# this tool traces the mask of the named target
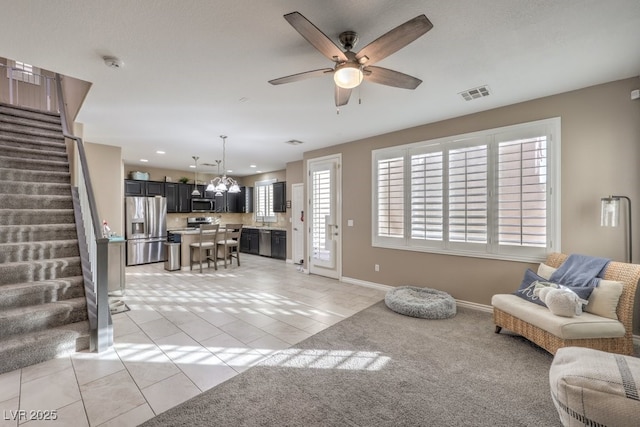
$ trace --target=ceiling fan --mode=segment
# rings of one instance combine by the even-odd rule
[[[299,12],[291,12],[283,17],[311,44],[326,57],[335,63],[334,68],[326,68],[309,71],[275,79],[268,81],[274,85],[284,84],[321,76],[328,74],[333,74],[335,83],[335,103],[337,107],[348,104],[352,89],[360,84],[363,80],[394,87],[409,89],[416,89],[422,80],[397,71],[372,65],[394,53],[417,39],[434,27],[425,15],[420,15],[391,30],[372,42],[356,53],[352,52],[358,40],[358,34],[353,31],[345,31],[338,36],[344,51]]]

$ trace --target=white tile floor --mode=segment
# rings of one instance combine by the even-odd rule
[[[115,347],[101,354],[82,352],[0,375],[0,427],[21,425],[106,426],[134,426],[242,372],[278,350],[287,348],[384,298],[384,291],[339,282],[334,280],[298,272],[296,266],[271,259],[243,254],[241,267],[207,269],[201,274],[187,271],[165,272],[162,263],[126,268],[126,294],[123,299],[131,310],[114,316]],[[54,413],[58,420],[26,420],[33,416],[47,417]]]

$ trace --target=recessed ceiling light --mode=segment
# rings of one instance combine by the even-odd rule
[[[258,167],[254,164],[251,164],[250,166],[251,168],[255,168]]]
[[[257,170],[256,173],[262,173],[262,171],[261,170]]]
[[[195,165],[189,165],[189,168],[195,168]]]
[[[165,151],[159,150],[155,152],[157,153],[155,154],[165,154]]]
[[[146,159],[140,159],[140,162],[144,162],[145,163],[149,161]]]
[[[294,145],[298,145],[303,144],[303,142],[299,140],[292,139],[284,142],[287,144]]]
[[[234,170],[229,169],[225,172],[230,173],[234,172],[232,171]]]

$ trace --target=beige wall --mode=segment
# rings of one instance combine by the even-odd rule
[[[562,213],[561,228],[563,252],[589,254],[625,261],[625,232],[624,228],[606,229],[599,226],[600,198],[612,194],[629,196],[636,203],[640,202],[640,175],[638,165],[640,157],[640,102],[630,100],[630,91],[640,86],[640,79],[633,78],[566,93],[365,139],[306,153],[304,160],[342,152],[343,192],[342,221],[343,237],[343,276],[392,286],[409,285],[427,286],[445,290],[458,299],[488,305],[493,294],[513,291],[520,283],[525,269],[533,264],[444,255],[371,247],[371,150],[380,148],[554,117],[562,117]],[[635,253],[639,254],[640,226],[635,226],[633,240]],[[633,224],[640,224],[637,208],[633,218]],[[344,227],[349,219],[354,219],[354,227]],[[380,264],[380,272],[374,272],[374,264]]]
[[[292,184],[304,183],[304,162],[301,160],[299,161],[287,163],[286,168],[286,176],[287,182],[286,189],[287,193],[286,200],[292,200],[293,191],[292,190]],[[291,209],[287,208],[286,216],[287,230],[287,260],[292,260],[292,243],[293,239],[292,228],[292,213]]]
[[[84,145],[93,189],[100,221],[107,220],[111,230],[119,235],[123,235],[124,231],[124,213],[123,202],[124,198],[123,173],[123,166],[121,158],[121,147],[85,142]]]

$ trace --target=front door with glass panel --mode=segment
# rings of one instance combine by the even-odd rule
[[[341,177],[340,171],[341,155],[336,155],[308,161],[309,230],[308,247],[310,273],[335,278],[340,278],[341,272],[341,231],[340,207]]]

